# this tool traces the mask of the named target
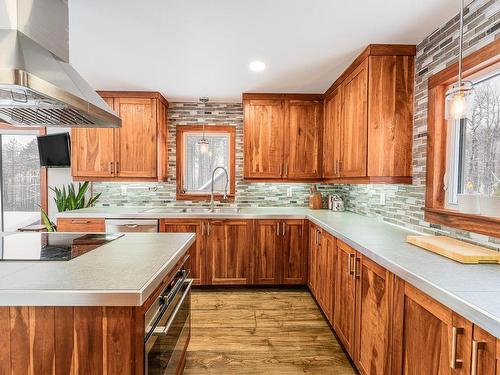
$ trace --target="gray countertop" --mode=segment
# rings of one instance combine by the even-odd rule
[[[141,306],[148,297],[186,252],[195,240],[195,234],[181,234],[135,233],[125,235],[96,249],[68,261],[51,262],[19,261],[0,261],[0,306]]]
[[[346,212],[341,213],[324,210],[310,210],[306,208],[244,208],[238,213],[215,214],[207,213],[176,213],[168,212],[168,208],[93,208],[60,214],[61,217],[142,218],[207,218],[211,217],[224,218],[307,218],[390,271],[494,335],[500,338],[500,265],[464,265],[419,248],[406,242],[406,236],[415,232],[394,226],[377,219]]]

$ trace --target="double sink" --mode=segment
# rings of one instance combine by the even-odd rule
[[[186,208],[178,207],[180,208],[172,207],[167,207],[163,208],[159,207],[160,208],[155,208],[147,209],[140,212],[145,213],[212,213],[216,214],[218,213],[222,214],[229,213],[239,213],[241,209],[240,208],[232,207],[215,208],[213,209],[206,207],[184,207]]]

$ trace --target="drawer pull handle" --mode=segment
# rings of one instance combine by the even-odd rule
[[[450,365],[451,369],[457,369],[462,367],[463,360],[457,358],[458,334],[459,335],[460,335],[464,333],[464,329],[462,328],[453,327],[452,330],[452,335],[451,356],[451,361]]]
[[[349,254],[348,263],[348,271],[349,275],[355,276],[354,275],[354,269],[353,264],[352,264],[355,257],[355,255],[351,253]]]
[[[356,257],[355,260],[355,277],[356,279],[360,279],[361,275],[361,259],[360,257]]]
[[[472,349],[472,356],[471,371],[471,375],[477,375],[478,361],[478,352],[479,350],[483,350],[485,346],[485,342],[479,342],[475,340],[473,340]]]
[[[74,224],[88,224],[91,222],[88,220],[72,220],[71,223]]]

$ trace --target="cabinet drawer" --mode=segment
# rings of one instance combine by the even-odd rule
[[[105,232],[105,223],[104,219],[88,218],[59,218],[57,221],[57,228],[58,232]]]

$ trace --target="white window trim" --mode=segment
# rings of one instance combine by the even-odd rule
[[[201,129],[200,131],[194,131],[184,132],[182,141],[184,146],[183,149],[183,164],[182,169],[184,185],[183,187],[184,191],[184,194],[191,195],[195,195],[206,196],[208,192],[200,191],[194,191],[188,190],[186,186],[187,166],[187,137],[195,135],[198,136],[202,133]],[[228,141],[228,147],[227,151],[228,163],[230,163],[231,157],[231,134],[228,132],[206,132],[205,135],[208,138],[215,136],[219,136],[226,137]],[[226,169],[228,173],[229,183],[231,180],[231,169],[229,164]],[[218,195],[223,193],[215,190],[214,193]],[[230,187],[228,184],[228,194],[230,194]]]

